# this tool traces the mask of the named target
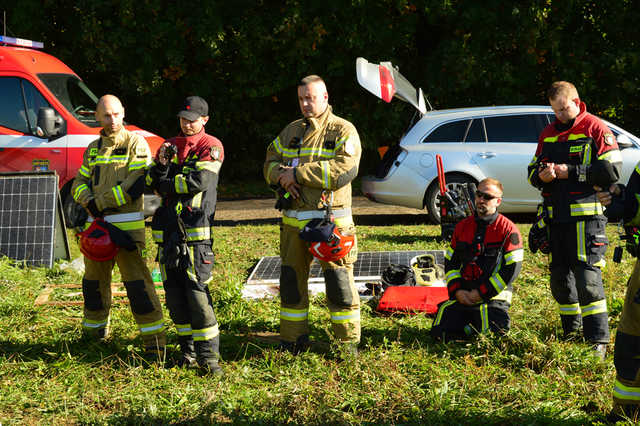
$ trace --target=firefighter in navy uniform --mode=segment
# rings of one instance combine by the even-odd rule
[[[585,104],[580,101],[577,90],[570,82],[554,82],[546,94],[557,119],[547,126],[540,135],[536,152],[528,168],[528,179],[531,184],[542,191],[543,207],[546,211],[550,238],[550,283],[552,295],[558,304],[565,339],[570,338],[582,329],[584,338],[592,344],[597,356],[604,359],[609,338],[608,315],[600,267],[604,265],[604,256],[608,242],[605,232],[606,219],[594,189],[594,185],[606,188],[619,179],[622,160],[616,140],[610,129],[599,118],[587,113]]]
[[[144,260],[145,232],[143,209],[143,197],[145,169],[151,160],[148,146],[144,138],[123,128],[124,109],[116,96],[106,95],[99,100],[96,110],[96,119],[102,126],[99,139],[89,144],[84,154],[83,163],[76,176],[71,191],[73,199],[89,211],[88,223],[99,217],[128,233],[138,248],[132,251],[120,249],[112,260],[100,261],[92,260],[85,255],[85,272],[82,283],[84,302],[83,330],[90,336],[105,338],[109,332],[109,315],[112,297],[111,290],[111,276],[114,265],[118,265],[134,317],[140,329],[147,356],[154,359],[164,354],[165,342],[165,329],[161,307],[151,276]]]
[[[616,333],[614,351],[614,363],[617,375],[614,385],[613,396],[613,410],[610,420],[622,420],[623,416],[631,419],[635,422],[640,421],[640,262],[636,261],[633,272],[627,283],[625,299]],[[627,243],[628,251],[636,258],[640,256],[640,197],[640,163],[638,163],[626,186],[618,184],[611,185],[607,191],[603,191],[598,187],[598,196],[602,204],[607,207],[605,213],[609,220],[614,221],[622,219],[627,235]]]
[[[450,247],[445,254],[445,276],[450,299],[441,303],[431,330],[432,337],[438,340],[461,339],[489,331],[503,333],[510,329],[510,318],[508,312],[512,298],[512,284],[520,273],[523,257],[522,239],[518,229],[513,222],[496,211],[502,200],[503,188],[500,182],[491,178],[486,178],[478,184],[476,195],[476,214],[466,218],[456,225]]]
[[[214,217],[216,205],[218,176],[224,157],[223,145],[218,139],[205,133],[204,127],[208,120],[208,106],[205,100],[197,96],[189,96],[184,102],[183,107],[178,114],[182,134],[165,142],[159,149],[154,163],[147,172],[146,184],[162,197],[162,203],[155,213],[152,222],[152,232],[154,240],[158,245],[158,260],[163,281],[166,302],[172,319],[177,329],[181,355],[178,365],[186,367],[199,365],[203,370],[218,375],[223,373],[219,363],[219,330],[208,285],[212,278],[211,272],[214,262],[214,254],[212,250]]]
[[[308,323],[309,300],[307,283],[312,256],[309,250],[310,244],[299,237],[300,230],[312,220],[325,217],[325,205],[331,204],[332,212],[338,232],[353,238],[353,248],[343,257],[330,262],[319,260],[323,271],[333,333],[344,349],[355,353],[360,339],[360,311],[359,296],[353,280],[353,265],[357,259],[355,228],[351,213],[351,182],[357,175],[361,152],[360,139],[353,124],[333,114],[324,80],[312,74],[302,79],[298,87],[298,99],[303,118],[289,124],[268,147],[264,167],[265,180],[273,187],[279,187],[288,193],[280,200],[283,214],[280,236],[280,255],[282,262],[280,278],[281,307],[280,312],[280,337],[283,343],[282,347],[295,353],[304,348],[308,341],[309,328]]]

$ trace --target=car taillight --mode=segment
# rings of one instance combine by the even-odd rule
[[[394,80],[390,70],[383,66],[380,66],[379,69],[380,79],[381,97],[385,102],[389,103],[392,99],[396,92]]]

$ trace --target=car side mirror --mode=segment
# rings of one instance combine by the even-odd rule
[[[618,146],[620,150],[632,147],[635,145],[633,143],[627,135],[623,134],[619,134],[616,138],[618,145]]]
[[[38,110],[36,134],[40,137],[51,139],[52,138],[63,135],[63,127],[64,122],[62,117],[56,115],[55,111],[51,108],[43,107]]]

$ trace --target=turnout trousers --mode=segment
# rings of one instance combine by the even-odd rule
[[[617,373],[613,392],[614,412],[633,418],[637,421],[640,410],[640,263],[636,262],[633,272],[628,282],[624,304],[616,334],[614,354],[614,363]]]
[[[550,230],[551,253],[550,260],[550,282],[551,292],[559,307],[560,316],[565,338],[580,331],[582,325],[584,339],[593,343],[609,343],[608,314],[600,267],[604,266],[604,256],[608,242],[605,232],[606,220],[592,219],[574,223],[552,224]]]
[[[84,305],[83,329],[90,334],[104,335],[109,325],[109,317],[112,300],[111,284],[113,267],[117,264],[127,293],[131,311],[139,329],[145,347],[163,349],[166,343],[165,328],[161,306],[149,271],[142,255],[144,245],[138,242],[136,250],[131,251],[120,249],[113,260],[99,262],[84,257],[85,273],[82,282]]]
[[[309,251],[309,243],[299,238],[300,227],[281,223],[280,238],[280,254],[282,262],[280,280],[281,307],[280,314],[280,331],[281,339],[286,342],[295,342],[301,336],[309,334],[309,305],[308,282],[309,272],[313,257]],[[325,282],[328,307],[330,312],[332,330],[336,338],[343,343],[360,342],[360,304],[359,295],[354,283],[353,272],[353,265],[357,259],[357,241],[345,257],[335,262],[318,261],[322,269]],[[355,227],[350,217],[348,223],[338,223],[338,228],[343,232],[355,235]]]
[[[166,268],[164,264],[160,263],[166,303],[170,316],[176,327],[180,346],[182,352],[191,355],[195,353],[197,361],[201,365],[205,364],[207,360],[219,360],[219,329],[213,306],[211,294],[208,286],[212,280],[211,272],[214,264],[214,255],[210,242],[188,246],[190,261],[186,270]],[[160,245],[158,259],[162,259],[162,249]]]
[[[510,327],[510,318],[508,312],[510,306],[507,302],[500,300],[493,300],[473,306],[466,306],[461,304],[455,300],[448,300],[439,304],[437,313],[430,333],[434,339],[447,341],[452,339],[456,340],[468,338],[480,333],[485,333],[489,331],[501,333],[506,333]]]

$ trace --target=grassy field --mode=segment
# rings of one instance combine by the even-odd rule
[[[81,275],[57,266],[50,270],[18,268],[5,259],[0,260],[0,424],[90,424],[245,423],[392,423],[453,424],[603,424],[611,406],[612,383],[615,376],[611,353],[603,363],[593,359],[587,344],[559,342],[560,322],[548,288],[547,258],[526,251],[523,270],[516,283],[512,313],[513,330],[505,337],[484,336],[471,343],[437,344],[427,335],[433,318],[423,315],[389,317],[377,315],[371,303],[362,307],[362,340],[360,357],[341,359],[332,352],[328,333],[329,317],[322,297],[315,298],[311,310],[312,339],[321,343],[297,357],[275,350],[275,345],[253,337],[254,333],[278,331],[278,300],[244,301],[240,292],[249,270],[260,257],[278,253],[278,225],[217,227],[215,244],[217,258],[212,289],[221,330],[223,366],[227,375],[220,379],[200,375],[195,371],[146,366],[140,356],[140,342],[127,305],[116,305],[112,313],[112,337],[104,344],[81,340],[81,307],[34,306],[34,301],[48,283],[80,283]],[[360,251],[434,249],[444,248],[438,241],[439,227],[429,225],[359,226]],[[621,311],[625,284],[634,262],[627,253],[621,265],[611,262],[611,247],[604,272],[612,335]],[[68,292],[56,291],[51,295],[53,300],[67,300]],[[169,328],[170,351],[175,350],[175,328]],[[616,228],[607,227],[612,246],[617,243]],[[150,244],[148,263],[153,268],[154,247]],[[526,239],[530,224],[518,224]],[[73,259],[79,256],[75,240],[71,242]]]

